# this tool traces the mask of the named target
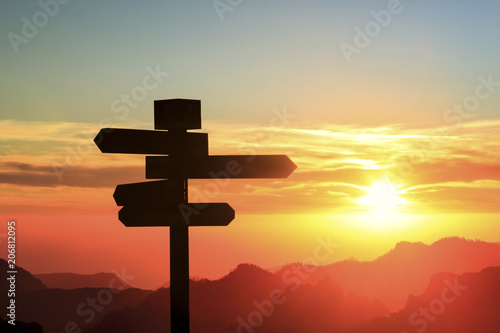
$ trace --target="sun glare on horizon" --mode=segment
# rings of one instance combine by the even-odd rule
[[[400,208],[409,202],[400,196],[400,194],[405,193],[400,189],[401,185],[392,184],[387,180],[385,179],[373,184],[369,187],[363,188],[367,194],[357,199],[357,203],[373,212],[378,213],[382,212],[389,213],[393,213],[398,212]]]
[[[393,184],[387,179],[383,179],[367,187],[360,187],[367,193],[355,201],[363,211],[357,218],[363,227],[371,230],[375,230],[387,232],[389,230],[399,230],[408,228],[411,224],[408,224],[408,215],[404,213],[402,208],[411,203],[399,195],[406,192],[401,189],[402,185]]]

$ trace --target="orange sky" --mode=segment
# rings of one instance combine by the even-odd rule
[[[401,240],[431,242],[445,236],[460,236],[498,242],[498,203],[500,196],[499,168],[495,154],[500,148],[500,120],[464,122],[461,126],[411,128],[407,126],[368,127],[340,125],[312,125],[296,120],[271,126],[206,123],[203,130],[209,133],[210,154],[287,154],[299,167],[288,179],[254,180],[233,180],[227,185],[220,185],[218,193],[207,191],[210,180],[190,181],[190,197],[192,201],[229,202],[238,215],[228,227],[199,228],[191,230],[191,272],[193,276],[220,277],[241,262],[252,262],[268,268],[310,257],[320,238],[330,237],[339,247],[323,264],[352,257],[366,261],[384,253]],[[68,123],[33,123],[2,121],[0,126],[8,141],[15,143],[1,163],[2,220],[14,219],[18,220],[19,264],[36,273],[67,271],[85,273],[125,269],[136,277],[136,286],[155,288],[168,279],[168,228],[125,228],[117,219],[118,209],[112,196],[116,184],[144,181],[144,156],[101,154],[90,140],[97,130],[88,124]],[[378,211],[361,199],[373,191],[372,185],[385,179],[393,186],[402,204],[389,211]],[[144,124],[134,124],[133,128],[152,128]],[[65,170],[60,181],[54,171]]]
[[[200,228],[191,231],[191,271],[194,276],[220,277],[243,261],[269,267],[310,258],[320,239],[329,238],[339,246],[321,264],[353,257],[369,261],[403,240],[431,242],[445,236],[460,236],[500,242],[497,222],[500,215],[500,116],[500,42],[500,2],[492,0],[468,1],[401,1],[397,14],[381,25],[373,15],[387,10],[388,1],[241,1],[221,16],[211,1],[152,1],[148,3],[112,1],[70,1],[32,36],[15,38],[26,33],[25,21],[44,13],[38,1],[3,1],[0,15],[0,56],[2,60],[0,90],[0,221],[18,220],[18,264],[35,273],[69,272],[86,273],[126,269],[138,278],[130,284],[154,289],[168,279],[168,228],[125,228],[117,219],[118,209],[112,196],[116,184],[145,181],[144,156],[102,154],[92,141],[101,127],[153,129],[153,100],[187,98],[202,100],[202,132],[209,132],[210,154],[287,154],[299,167],[288,179],[234,180],[212,192],[214,180],[190,181],[190,198],[195,201],[228,202],[236,211],[236,218],[228,227]],[[0,256],[5,258],[5,229],[0,227]],[[357,51],[346,54],[346,44]],[[374,26],[378,32],[362,32]]]
[[[228,184],[218,185],[218,193],[209,192],[211,180],[190,180],[190,198],[194,201],[229,201],[241,214],[281,214],[285,212],[299,214],[344,214],[367,211],[357,201],[371,185],[385,179],[390,183],[398,186],[399,196],[407,200],[408,204],[401,208],[410,213],[485,213],[498,212],[499,170],[496,153],[500,145],[499,120],[466,122],[459,127],[410,128],[399,125],[379,127],[362,127],[343,125],[309,125],[298,122],[283,127],[207,123],[203,129],[209,133],[210,154],[287,154],[299,167],[288,179],[254,180],[233,180]],[[93,138],[97,130],[88,125],[75,123],[33,123],[2,121],[0,127],[6,140],[12,142],[11,151],[7,151],[1,162],[1,193],[4,198],[2,204],[10,213],[77,214],[108,214],[115,209],[112,193],[116,184],[144,181],[144,155],[102,154],[89,138]],[[145,124],[131,127],[152,128]]]

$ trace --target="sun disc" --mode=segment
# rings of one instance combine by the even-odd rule
[[[358,199],[357,198],[357,202],[363,206],[373,211],[386,211],[392,212],[396,211],[403,205],[407,204],[407,201],[403,198],[398,195],[403,192],[399,189],[401,185],[395,185],[390,183],[386,180],[381,181],[376,183],[371,186],[372,187],[365,188],[366,194]]]

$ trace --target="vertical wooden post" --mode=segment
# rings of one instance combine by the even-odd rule
[[[171,333],[190,333],[189,302],[189,258],[188,225],[180,226],[170,227],[170,277],[171,321]]]
[[[171,333],[190,333],[189,289],[189,229],[187,221],[185,224],[172,226],[170,228],[170,295],[171,317]],[[188,202],[188,196],[187,179],[171,179],[177,183],[178,198],[177,203],[179,204]],[[181,151],[177,151],[170,155],[173,159],[182,159],[186,152]],[[172,132],[185,133],[187,130],[169,130]]]

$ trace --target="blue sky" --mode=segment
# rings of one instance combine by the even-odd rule
[[[4,2],[0,15],[2,74],[0,101],[2,119],[86,122],[97,123],[107,114],[113,115],[110,103],[142,82],[147,66],[160,68],[170,75],[131,112],[130,119],[147,122],[152,120],[152,100],[178,97],[202,99],[204,118],[223,122],[264,123],[268,121],[271,109],[285,105],[310,122],[371,123],[439,122],[445,109],[470,94],[477,84],[477,76],[491,74],[500,77],[500,45],[497,41],[500,31],[500,3],[496,1],[400,1],[401,13],[392,16],[390,23],[348,64],[338,45],[343,42],[353,43],[356,27],[364,28],[373,18],[370,12],[387,9],[389,1],[244,1],[224,13],[222,22],[211,1],[72,1],[59,7],[59,11],[28,43],[20,45],[16,54],[7,36],[11,32],[21,35],[23,16],[30,21],[41,8],[36,1]],[[481,109],[481,118],[498,118],[498,96],[487,101]]]

